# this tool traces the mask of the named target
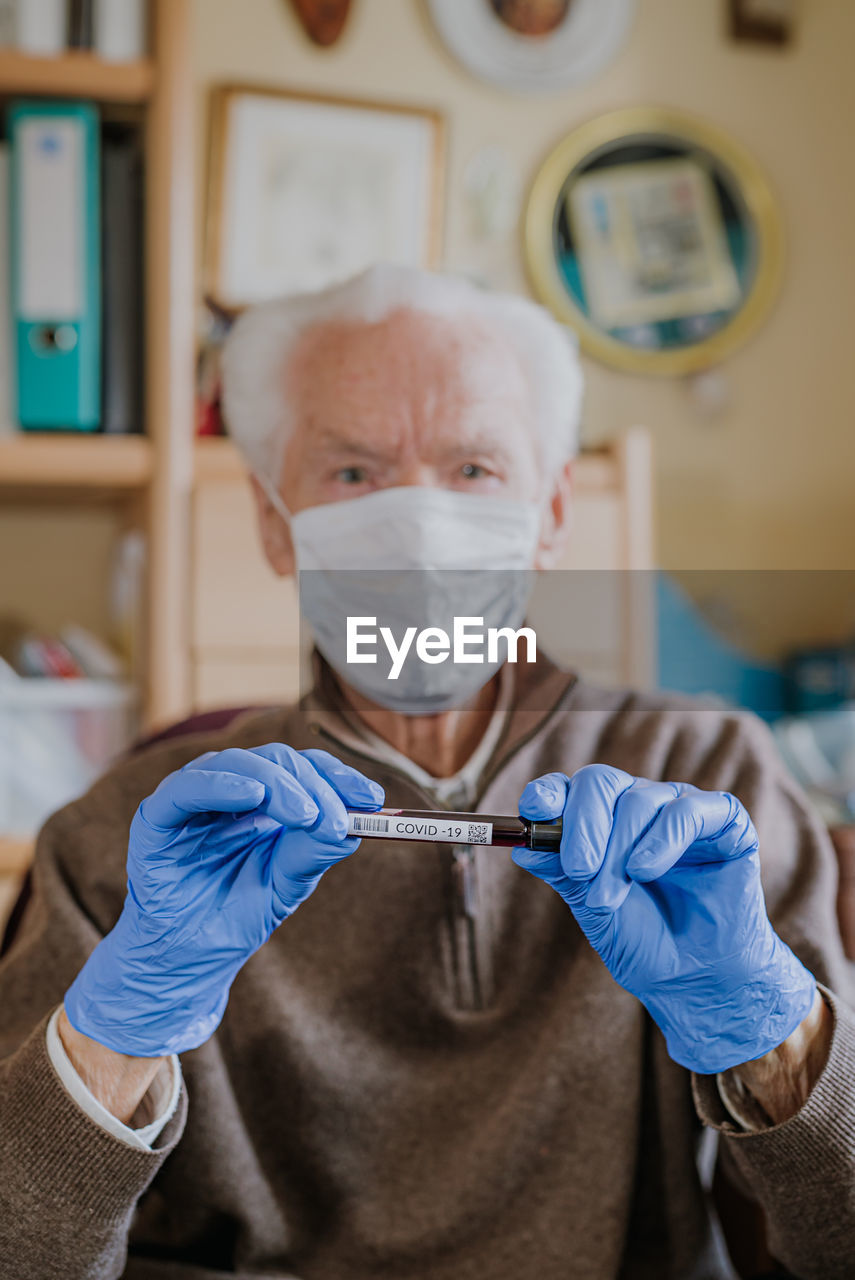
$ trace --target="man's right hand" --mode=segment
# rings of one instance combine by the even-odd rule
[[[97,946],[65,996],[65,1011],[72,1028],[121,1055],[154,1058],[195,1048],[208,1039],[222,1019],[231,983],[242,965],[313,891],[325,870],[357,849],[360,840],[347,836],[346,805],[363,809],[380,808],[385,797],[380,786],[323,751],[298,752],[279,743],[249,750],[230,749],[200,757],[169,776],[141,804],[131,824],[128,858],[128,894],[117,925]]]

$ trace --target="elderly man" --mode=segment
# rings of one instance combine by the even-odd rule
[[[802,1278],[855,1275],[855,1024],[833,911],[834,877],[828,843],[753,718],[672,698],[595,690],[545,661],[500,666],[423,662],[402,687],[340,657],[349,592],[305,596],[318,647],[315,688],[297,706],[245,715],[221,733],[172,739],[126,760],[45,826],[37,849],[34,899],[0,977],[0,1237],[4,1276],[196,1280],[282,1276],[293,1280],[487,1280],[730,1277],[697,1166],[702,1134],[718,1130],[719,1156],[765,1211],[774,1256]],[[382,267],[320,295],[268,304],[241,319],[226,351],[227,417],[251,467],[265,552],[276,572],[346,570],[440,571],[436,600],[459,569],[486,574],[552,564],[566,527],[579,397],[579,368],[562,332],[536,307],[418,272]],[[358,841],[347,833],[346,808],[373,809],[391,804],[564,820],[555,852]]]

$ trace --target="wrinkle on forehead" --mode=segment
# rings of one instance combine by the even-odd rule
[[[295,346],[285,373],[285,391],[293,403],[297,421],[333,421],[346,415],[399,417],[423,428],[437,418],[469,411],[494,412],[506,418],[511,412],[523,429],[533,430],[533,398],[520,360],[508,337],[481,315],[434,315],[401,308],[378,322],[325,322],[305,332]]]

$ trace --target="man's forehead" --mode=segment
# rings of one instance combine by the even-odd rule
[[[475,459],[504,472],[522,473],[537,459],[535,405],[527,373],[508,335],[479,316],[426,314],[415,311],[397,311],[377,323],[337,321],[320,324],[302,335],[286,371],[284,393],[289,400],[293,426],[289,448],[292,465],[338,466],[365,465],[395,466],[414,457],[451,471]]]
[[[332,320],[319,323],[302,334],[293,348],[286,373],[289,394],[298,400],[315,399],[326,392],[364,400],[392,390],[426,396],[461,395],[492,400],[510,395],[528,396],[527,383],[518,356],[506,335],[485,317],[473,315],[434,314],[399,308],[380,321]]]

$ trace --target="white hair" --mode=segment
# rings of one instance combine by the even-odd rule
[[[400,308],[433,315],[477,316],[500,330],[516,352],[532,393],[542,464],[547,473],[557,469],[577,451],[583,382],[575,336],[558,324],[543,307],[515,295],[485,292],[463,278],[388,264],[377,264],[344,282],[313,293],[282,297],[248,308],[237,321],[225,343],[222,360],[223,402],[226,425],[250,468],[259,476],[278,484],[284,445],[293,426],[293,412],[284,389],[283,373],[297,341],[303,333],[324,323],[347,322],[379,323]]]

